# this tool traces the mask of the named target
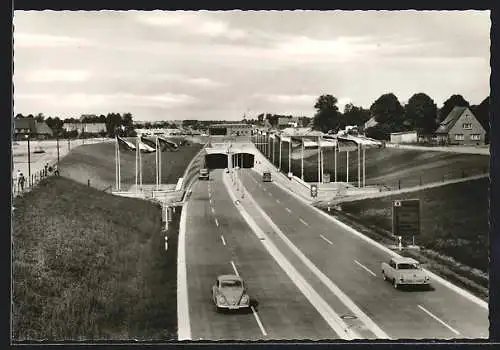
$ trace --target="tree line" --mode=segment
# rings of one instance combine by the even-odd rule
[[[391,132],[414,131],[423,136],[432,136],[439,125],[448,115],[454,106],[469,107],[478,120],[485,129],[488,137],[489,131],[489,97],[485,98],[479,105],[471,105],[463,96],[456,94],[450,96],[439,109],[433,99],[424,93],[415,93],[403,107],[394,93],[386,93],[373,102],[369,109],[351,104],[346,105],[343,112],[339,111],[337,98],[329,94],[319,96],[314,106],[316,112],[312,121],[312,128],[326,133],[331,132],[335,133],[349,125],[353,125],[363,128],[365,123],[373,117],[377,124],[365,129],[365,134],[370,137],[382,140],[389,140]]]
[[[135,135],[133,118],[132,114],[127,112],[122,114],[118,113],[112,113],[97,115],[88,115],[81,118],[66,118],[62,119],[56,116],[54,117],[47,117],[42,113],[38,113],[35,117],[31,114],[26,115],[20,114],[16,115],[14,119],[31,118],[39,122],[44,122],[52,130],[54,134],[63,137],[75,138],[79,135],[82,137],[88,136],[85,133],[76,131],[78,130],[66,131],[63,127],[64,123],[104,123],[106,130],[100,133],[100,136],[115,137],[116,135],[130,137]]]

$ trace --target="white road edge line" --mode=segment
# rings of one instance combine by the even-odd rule
[[[237,269],[236,268],[236,267],[233,261],[230,262],[236,275],[239,276],[240,276]]]
[[[320,237],[324,240],[331,245],[333,245],[333,242],[331,241],[327,238],[321,234],[320,233]]]
[[[222,242],[225,247],[226,243],[226,242],[223,235],[219,236],[221,237]]]
[[[246,197],[251,201],[263,217],[283,241],[288,245],[291,250],[309,269],[312,272],[317,276],[329,290],[339,298],[342,303],[354,313],[377,338],[384,339],[391,339],[374,321],[370,319],[368,315],[363,312],[351,299],[320,270],[295,246],[281,230],[272,220],[262,208],[258,205],[250,194]]]
[[[452,327],[447,324],[429,311],[420,305],[418,305],[419,308],[437,321],[446,327],[450,330],[457,335],[460,335],[460,333]]]
[[[375,277],[378,276],[375,273],[365,266],[356,260],[354,260],[355,263],[369,273]]]
[[[187,221],[188,201],[182,208],[179,227],[178,248],[177,273],[177,306],[178,328],[178,340],[191,340],[191,329],[190,325],[187,280],[186,255],[186,241],[185,243]]]
[[[217,218],[213,218],[215,219],[216,226],[219,227],[219,223]]]
[[[258,315],[254,307],[252,306],[251,305],[251,309],[256,320],[263,335],[266,336],[267,336],[267,332],[266,332],[265,328],[264,328],[259,316]]]
[[[292,212],[289,208],[285,208],[286,211],[290,213]]]
[[[301,218],[299,218],[299,221],[305,225],[305,226],[309,226],[309,224]]]
[[[357,339],[361,337],[352,329],[350,329],[340,317],[323,298],[319,295],[305,279],[295,268],[267,236],[260,228],[254,220],[240,204],[235,206],[254,233],[259,237],[265,237],[265,240],[260,240],[269,253],[288,276],[332,329],[340,338],[348,340]],[[236,197],[227,177],[223,176],[223,181],[227,191],[234,202]]]
[[[274,183],[287,193],[293,196],[310,208],[339,226],[370,244],[380,249],[392,257],[396,257],[401,258],[402,256],[381,244],[375,241],[370,238],[324,212],[311,204],[299,195],[289,190],[278,182]],[[489,309],[488,303],[469,292],[453,284],[445,279],[434,273],[425,269],[422,269],[427,272],[431,278],[446,287],[479,306],[487,310]]]

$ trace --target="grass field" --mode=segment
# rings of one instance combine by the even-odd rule
[[[366,149],[366,185],[385,185],[392,188],[404,188],[416,186],[423,184],[487,173],[489,169],[490,156],[486,155],[465,154],[418,150],[386,148],[382,149]],[[304,158],[304,179],[309,182],[316,182],[318,177],[318,160],[317,153]],[[337,153],[337,181],[346,181],[347,170],[346,161],[346,152]],[[330,173],[331,181],[334,181],[335,164],[333,150],[324,150],[324,169],[326,173]],[[357,151],[349,154],[349,182],[357,183],[358,167]],[[288,173],[288,146],[284,142],[282,150],[282,166],[283,172]],[[296,176],[301,177],[301,159],[292,159],[292,171]],[[275,164],[279,165],[279,147],[276,147]]]
[[[176,300],[176,267],[177,235],[180,210],[176,211],[173,224],[167,233],[169,237],[169,250],[165,252],[163,226],[161,222],[161,210],[158,205],[142,200],[113,196],[62,177],[53,177],[42,182],[39,187],[14,201],[15,210],[13,216],[13,340],[35,340],[160,339],[176,339],[177,327]]]
[[[100,144],[83,145],[75,149],[60,161],[60,170],[61,176],[67,177],[83,184],[90,180],[91,186],[100,189],[105,189],[115,185],[115,147],[114,143],[104,143]],[[166,151],[162,152],[162,183],[175,184],[180,177],[182,177],[186,167],[189,162],[199,151],[202,147],[202,144],[192,143],[190,145],[182,146],[179,151],[175,152]],[[122,188],[126,190],[135,183],[135,151],[122,151],[120,156],[121,162],[121,172]],[[143,170],[143,184],[149,184],[156,183],[155,174],[155,153],[142,154]]]
[[[392,201],[398,199],[419,198],[421,203],[421,236],[416,238],[416,244],[453,258],[460,263],[488,273],[488,243],[489,221],[488,217],[489,203],[489,179],[479,179],[420,191],[396,196],[390,196],[382,198],[361,200],[342,204],[340,206],[343,211],[355,216],[357,220],[368,225],[373,225],[387,231],[392,231]]]

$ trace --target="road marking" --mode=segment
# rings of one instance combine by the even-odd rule
[[[365,266],[356,260],[354,260],[355,263],[366,271],[368,272],[375,277],[376,277],[376,274],[369,269]]]
[[[321,234],[320,233],[320,237],[324,240],[331,245],[333,245],[333,242],[332,242],[327,238]]]
[[[211,207],[211,210],[214,215],[215,213],[215,211],[214,207]]]
[[[303,223],[305,226],[309,226],[309,224],[301,218],[299,218],[299,221]]]
[[[450,330],[457,335],[460,335],[460,333],[456,330],[450,326],[426,309],[420,305],[418,305],[419,308],[437,321],[439,322]]]
[[[392,257],[402,257],[402,256],[381,244],[377,242],[328,214],[320,209],[313,206],[306,200],[283,185],[277,182],[275,184],[287,193],[297,199],[309,208],[337,225],[368,243],[380,249]],[[489,304],[466,290],[457,286],[436,274],[430,271],[423,269],[434,280],[472,302],[484,309],[488,310]]]
[[[226,242],[223,235],[219,236],[221,237],[222,242],[225,247],[226,243]]]
[[[267,192],[267,189],[265,188],[262,189],[264,190],[262,191]],[[262,186],[261,185],[261,187],[262,187]]]
[[[217,218],[215,218],[215,222],[217,227],[219,227],[219,223]]]
[[[212,203],[212,199],[210,197],[209,202],[211,205]]]
[[[276,199],[277,204],[278,203],[281,203],[279,199]]]
[[[240,276],[233,261],[231,261],[231,264],[236,275],[239,276]]]
[[[263,335],[266,336],[267,336],[267,333],[265,329],[264,328],[259,316],[258,315],[254,307],[252,306],[251,305],[251,309],[256,320]]]
[[[287,212],[288,211],[289,213],[293,212],[288,208],[285,208]]]
[[[271,240],[267,239],[260,241],[271,256],[278,264],[307,299],[323,318],[331,328],[340,338],[348,340],[357,339],[361,337],[356,333],[354,329],[350,328],[332,308],[307,281],[274,244]],[[258,236],[267,237],[266,235],[246,210],[241,206],[236,206],[237,209],[250,227],[253,233]],[[223,179],[225,187],[233,200],[237,197],[227,179]]]
[[[188,202],[183,207],[181,214],[180,220],[178,244],[177,276],[177,307],[178,329],[178,340],[191,340],[191,331],[189,315],[188,295],[187,286],[186,252],[186,244],[185,240],[186,234]]]

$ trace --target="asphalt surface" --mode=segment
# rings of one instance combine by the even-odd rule
[[[237,210],[222,181],[222,170],[213,170],[209,181],[199,181],[195,183],[187,207],[186,238],[186,260],[189,315],[192,340],[257,340],[308,339],[312,340],[331,339],[339,339],[337,335],[306,298],[291,279],[274,260]],[[223,313],[217,313],[211,299],[211,288],[218,274],[235,274],[234,267],[246,282],[251,301],[255,311]]]
[[[273,183],[263,183],[260,174],[250,169],[241,169],[241,181],[258,204],[293,244],[320,270],[335,284],[392,339],[442,339],[465,338],[487,338],[489,325],[488,311],[450,289],[436,282],[432,283],[430,289],[413,289],[395,290],[390,283],[383,281],[380,269],[381,261],[389,261],[389,255],[375,246],[359,238],[341,226],[324,217]]]

